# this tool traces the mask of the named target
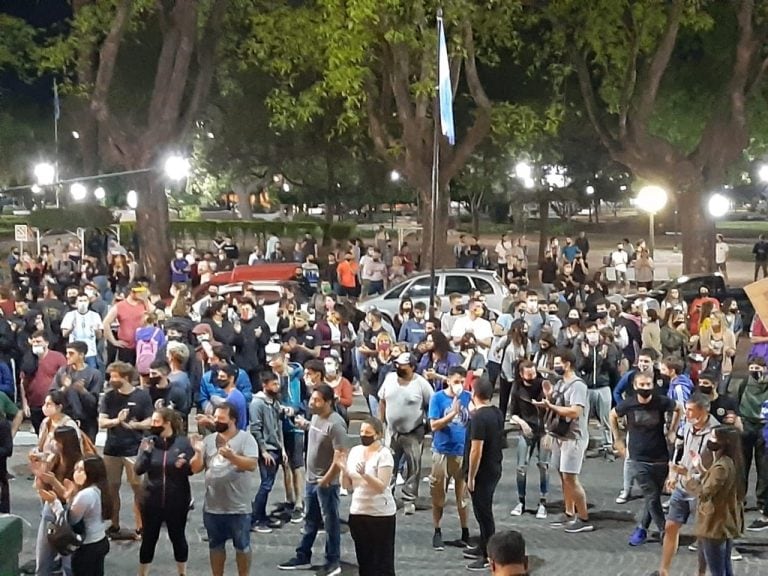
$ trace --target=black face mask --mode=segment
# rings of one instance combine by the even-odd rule
[[[699,390],[702,394],[706,395],[710,395],[713,393],[714,387],[712,386],[699,386]]]
[[[151,426],[149,430],[150,430],[150,433],[156,436],[160,436],[163,432],[164,430],[164,426]]]
[[[722,447],[719,443],[711,440],[708,440],[706,444],[708,450],[709,450],[714,453],[714,452],[718,452]]]
[[[553,368],[553,372],[559,376],[563,376],[565,374],[565,370],[564,367],[560,366]]]
[[[753,370],[749,372],[751,377],[756,380],[761,380],[763,376],[763,371],[761,370]]]
[[[77,296],[73,297],[69,297],[67,300],[70,305],[70,306],[75,307],[77,304]]]
[[[653,390],[645,389],[639,389],[636,391],[638,396],[644,399],[646,399],[650,398],[653,394]]]
[[[406,378],[410,375],[410,371],[409,368],[397,367],[396,370],[397,376],[400,378]]]
[[[372,445],[375,441],[376,440],[374,436],[366,435],[361,435],[360,438],[361,444],[366,447]]]
[[[216,382],[217,386],[221,388],[226,388],[228,385],[228,380],[221,380],[217,379]]]
[[[148,382],[152,387],[157,386],[162,381],[162,377],[160,376],[154,376],[148,378]]]
[[[229,423],[220,422],[216,422],[214,426],[214,430],[218,433],[223,433],[229,430]]]
[[[608,316],[608,312],[606,311],[602,311],[604,312],[598,312],[595,316],[599,319],[604,319]]]
[[[177,335],[172,335],[174,336],[169,336],[166,338],[170,341],[179,342],[182,340],[181,336]]]

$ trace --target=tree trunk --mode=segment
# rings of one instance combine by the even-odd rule
[[[714,243],[715,230],[714,221],[709,218],[704,196],[700,193],[702,189],[706,189],[703,184],[695,183],[681,188],[680,197],[680,205],[686,207],[681,219],[681,230],[684,274],[699,273],[707,273],[713,271]]]
[[[595,224],[599,225],[600,221],[599,222],[600,207],[601,203],[600,200],[596,200],[595,202],[594,200],[594,210]]]
[[[473,235],[479,236],[480,230],[480,215],[479,213],[480,209],[479,205],[475,205],[475,202],[470,202],[471,211],[471,215],[472,223],[471,221],[472,231]]]
[[[539,202],[539,215],[540,225],[538,260],[539,262],[544,260],[544,253],[549,244],[548,236],[549,232],[549,201],[542,198]]]
[[[140,251],[140,265],[146,276],[150,278],[159,292],[164,295],[168,294],[170,286],[170,272],[171,250],[170,239],[165,233],[169,228],[168,204],[161,176],[154,172],[150,172],[141,178],[143,185],[137,188],[139,193],[138,204],[136,211],[136,231],[138,235],[138,244]]]
[[[241,181],[233,182],[232,188],[236,195],[241,219],[248,221],[251,220],[252,214],[250,200],[250,195],[251,185]]]
[[[447,243],[449,199],[449,192],[447,187],[439,192],[435,226],[436,226],[435,245],[435,268],[451,266],[452,247]],[[419,194],[422,220],[421,265],[421,270],[429,270],[432,262],[431,245],[432,225],[433,227],[431,208],[432,196],[431,185],[427,184],[419,187]]]

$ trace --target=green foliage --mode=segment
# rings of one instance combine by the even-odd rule
[[[102,206],[91,204],[84,204],[69,208],[46,208],[32,212],[28,218],[29,225],[44,231],[53,231],[74,230],[78,228],[105,228],[116,222],[111,210]]]
[[[36,31],[24,21],[0,12],[0,69],[12,68],[23,75],[32,71],[33,59],[33,51],[35,44],[35,37]]]

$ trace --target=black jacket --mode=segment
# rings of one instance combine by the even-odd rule
[[[158,437],[152,437],[154,445],[151,451],[140,450],[135,463],[135,472],[139,475],[145,475],[143,486],[143,506],[153,508],[178,508],[186,513],[191,497],[189,478],[191,474],[190,462],[195,453],[188,438],[173,436],[166,439]],[[179,467],[175,465],[182,455],[184,464]]]
[[[271,336],[271,332],[267,323],[262,319],[257,316],[246,321],[241,321],[241,329],[239,333],[235,332],[234,340],[234,344],[236,348],[235,359],[235,364],[242,369],[248,371],[260,368],[266,366],[266,355],[265,348],[269,341]],[[257,337],[255,331],[257,328],[261,328],[261,335]]]

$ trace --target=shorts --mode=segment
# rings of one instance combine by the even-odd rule
[[[290,468],[290,470],[296,470],[305,467],[304,442],[304,437],[305,435],[303,431],[293,431],[284,433],[284,443],[287,456],[287,464]]]
[[[122,477],[122,471],[125,470],[126,478],[132,489],[135,496],[141,496],[141,480],[134,470],[135,457],[124,457],[104,455],[103,459],[105,464],[108,486],[120,488]]]
[[[673,491],[669,500],[669,508],[666,517],[667,521],[673,522],[681,525],[686,524],[691,517],[695,515],[696,503],[696,498],[689,495],[677,486]]]
[[[444,508],[445,504],[449,480],[453,478],[455,482],[455,489],[457,496],[457,507],[462,508],[466,507],[466,503],[463,497],[465,481],[463,471],[463,456],[446,455],[432,452],[432,467],[430,477],[430,492],[433,506],[437,508]]]
[[[580,474],[589,440],[579,438],[566,440],[554,439],[552,443],[552,466],[561,473],[574,474]]]
[[[220,550],[224,548],[227,541],[232,539],[235,550],[241,552],[250,552],[250,540],[251,514],[212,514],[204,511],[203,516],[204,526],[207,532],[209,540],[209,549],[214,550]]]

